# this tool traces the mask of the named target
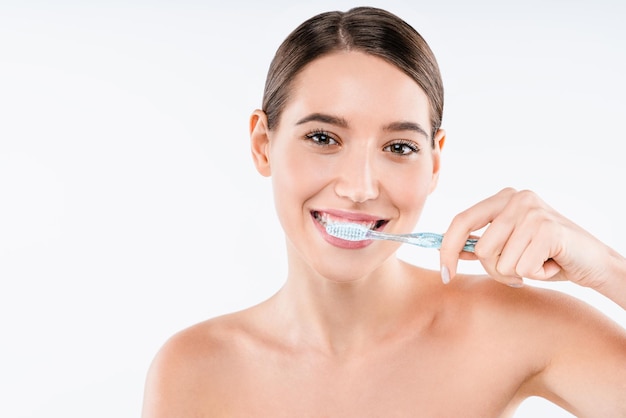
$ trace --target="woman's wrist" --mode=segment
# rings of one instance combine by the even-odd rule
[[[624,309],[626,309],[626,259],[620,254],[611,249],[607,262],[605,280],[594,286],[591,287],[616,303]]]

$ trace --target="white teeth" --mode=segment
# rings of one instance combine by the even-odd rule
[[[329,214],[325,213],[315,212],[315,217],[325,228],[328,224],[339,223],[353,223],[365,226],[369,229],[373,229],[377,223],[376,221],[367,222],[363,222],[349,221],[344,219],[331,217]]]

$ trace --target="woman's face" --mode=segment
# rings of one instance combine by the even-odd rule
[[[397,249],[398,244],[378,241],[349,242],[327,235],[324,226],[326,222],[356,222],[375,229],[396,233],[412,232],[428,195],[434,188],[438,177],[440,149],[444,138],[443,131],[437,132],[435,149],[431,145],[429,105],[426,94],[412,79],[396,67],[377,57],[359,52],[337,52],[309,63],[294,80],[287,103],[276,128],[268,132],[264,116],[259,111],[253,116],[251,125],[253,154],[257,167],[262,174],[272,176],[276,209],[288,240],[290,264],[312,270],[334,281],[350,281],[367,275],[377,270]]]

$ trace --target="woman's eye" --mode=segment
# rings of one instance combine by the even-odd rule
[[[337,145],[339,143],[331,136],[325,132],[320,131],[316,131],[310,133],[306,135],[306,138],[318,145],[323,146]]]
[[[412,142],[406,141],[399,142],[393,143],[383,148],[383,151],[392,152],[390,153],[401,155],[408,155],[419,152],[418,146]]]

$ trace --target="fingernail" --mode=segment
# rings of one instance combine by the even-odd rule
[[[521,280],[517,281],[516,281],[509,283],[508,282],[508,286],[514,288],[522,288],[524,285],[523,281]]]
[[[448,269],[446,266],[442,266],[441,269],[441,278],[443,283],[446,284],[450,283],[450,274]]]

